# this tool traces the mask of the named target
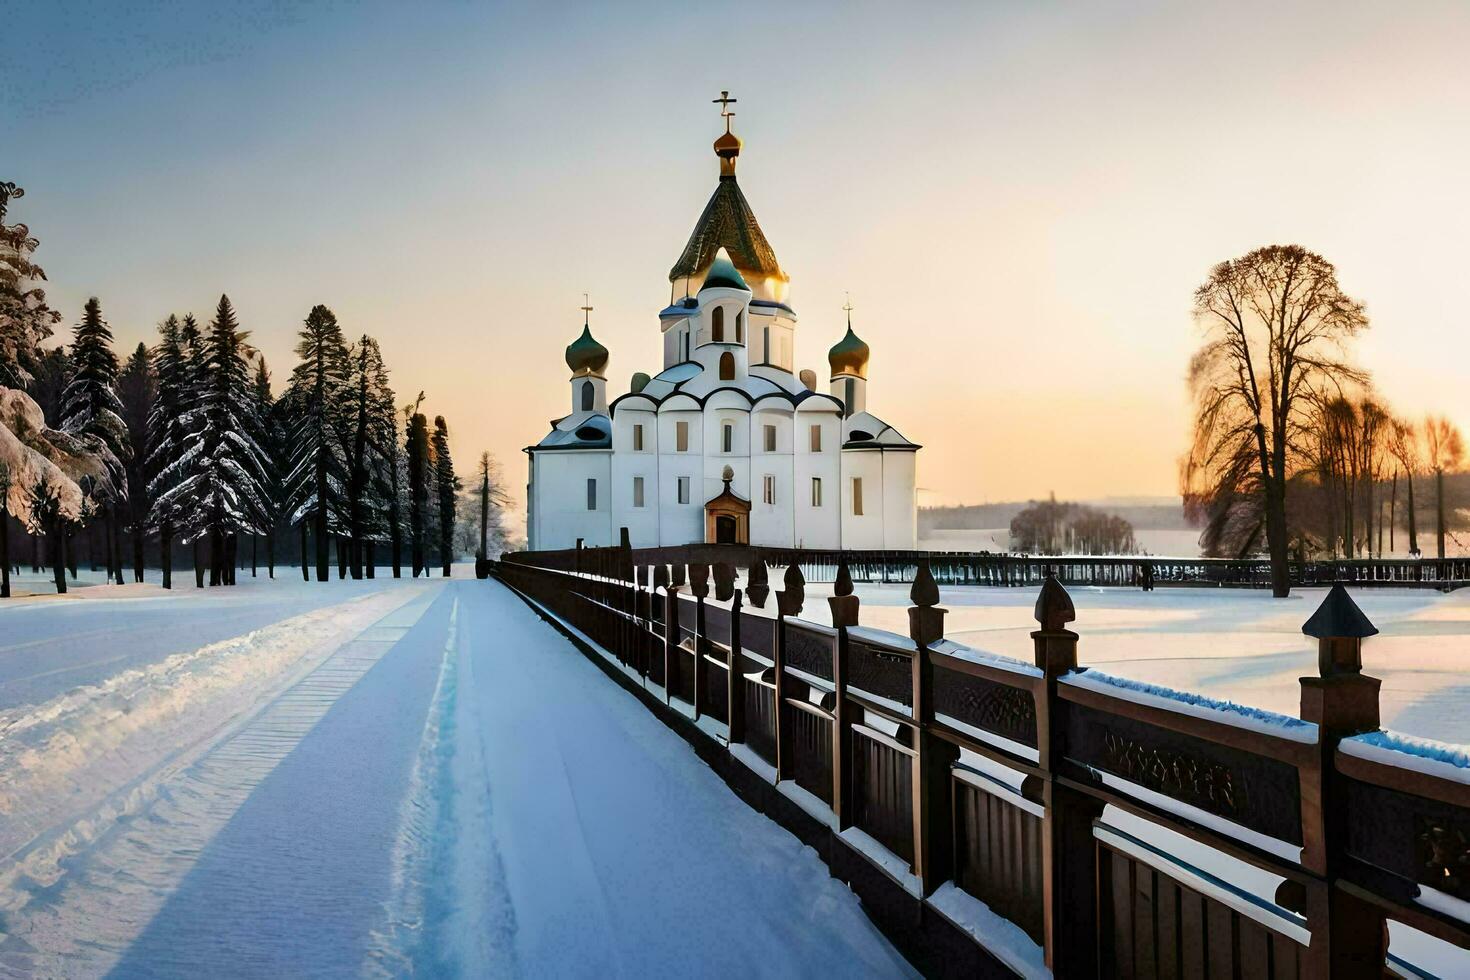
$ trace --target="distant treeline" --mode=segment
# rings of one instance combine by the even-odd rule
[[[921,538],[927,532],[941,530],[972,530],[1009,528],[1017,515],[1038,501],[1011,501],[1006,502],[925,508],[919,509],[918,524]],[[1119,505],[1108,501],[1091,501],[1088,505],[1126,520],[1134,530],[1186,530],[1191,528],[1184,515],[1182,503],[1136,504]]]

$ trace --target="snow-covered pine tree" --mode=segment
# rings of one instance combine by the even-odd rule
[[[149,422],[157,392],[157,380],[154,374],[151,355],[146,345],[140,342],[130,356],[118,378],[118,395],[123,407],[123,419],[126,424],[131,452],[126,464],[127,504],[126,520],[130,532],[133,570],[136,583],[144,581],[145,541],[151,504],[147,473]]]
[[[381,536],[386,527],[383,512],[387,502],[378,493],[374,473],[378,469],[381,443],[377,432],[384,389],[391,403],[391,389],[387,389],[387,374],[377,342],[365,334],[350,349],[343,431],[343,455],[346,465],[345,496],[346,528],[349,541],[348,560],[353,579],[361,579],[372,541]]]
[[[116,542],[116,523],[126,515],[127,481],[126,465],[132,454],[122,405],[116,391],[118,363],[112,348],[112,332],[102,316],[98,299],[92,296],[86,303],[82,319],[76,326],[71,351],[75,372],[63,395],[59,421],[62,429],[89,443],[92,451],[102,462],[103,473],[91,487],[95,507],[103,523],[104,543],[109,579],[121,584],[122,576]]]
[[[447,424],[443,416],[436,416],[432,441],[435,465],[434,469],[435,487],[437,495],[439,524],[439,546],[443,577],[450,577],[454,554],[454,533],[456,500],[462,485],[455,474],[449,447]]]
[[[271,377],[265,358],[261,355],[257,357],[253,379],[253,389],[257,414],[261,428],[260,443],[266,454],[269,480],[266,490],[269,507],[269,520],[265,533],[268,576],[274,579],[275,551],[275,535],[280,515],[283,442],[279,411],[272,392]],[[252,553],[252,577],[255,573],[255,559]]]
[[[406,445],[409,509],[411,563],[414,577],[428,570],[425,562],[426,524],[429,518],[429,486],[431,478],[430,447],[427,419],[421,412],[413,411],[408,422]]]
[[[294,369],[284,398],[288,401],[291,424],[287,434],[288,458],[283,487],[289,524],[301,524],[303,576],[306,568],[306,522],[310,520],[315,538],[315,562],[318,582],[329,578],[330,534],[340,528],[341,500],[345,469],[339,435],[342,403],[346,389],[349,356],[335,314],[322,304],[312,308],[299,335],[296,353],[301,362]]]
[[[368,477],[368,525],[365,535],[365,551],[364,559],[367,578],[374,578],[379,544],[392,542],[396,535],[397,505],[394,478],[400,453],[397,443],[395,396],[390,384],[388,371],[376,341],[365,337],[363,341],[371,347],[368,375],[368,417],[367,440],[371,461]]]
[[[186,349],[181,325],[176,315],[171,315],[159,326],[160,340],[152,353],[157,385],[155,397],[148,421],[147,457],[144,468],[150,507],[146,521],[148,526],[157,530],[160,538],[162,581],[165,589],[172,587],[172,550],[180,516],[175,510],[176,504],[160,505],[164,495],[178,483],[187,470],[184,452],[188,431],[185,415],[196,399],[197,393],[190,354]]]
[[[211,548],[210,585],[233,584],[235,551],[239,533],[261,533],[269,516],[265,489],[269,481],[265,454],[259,443],[260,427],[248,366],[245,333],[241,331],[228,296],[222,295],[205,341],[205,374],[196,405],[187,413],[192,422],[183,453],[195,462],[181,483],[171,488],[160,501],[178,507],[185,536],[196,540],[208,537]]]

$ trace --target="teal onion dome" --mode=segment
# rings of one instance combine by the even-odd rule
[[[733,263],[724,249],[720,249],[708,270],[700,290],[711,288],[732,288],[749,291],[749,287],[744,279]]]
[[[829,363],[832,376],[848,375],[866,379],[866,370],[870,356],[870,350],[867,344],[857,337],[850,325],[844,337],[829,350]]]
[[[589,326],[585,326],[582,334],[566,348],[565,359],[574,376],[596,375],[601,376],[609,361],[609,351],[592,337]]]

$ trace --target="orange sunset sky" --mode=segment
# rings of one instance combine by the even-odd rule
[[[580,330],[582,292],[591,293],[593,333],[612,350],[609,395],[661,365],[657,313],[669,300],[668,272],[715,183],[719,90],[734,94],[742,186],[792,283],[799,367],[824,368],[850,290],[856,329],[873,348],[869,405],[925,448],[918,461],[921,504],[1172,493],[1187,431],[1186,362],[1196,342],[1189,299],[1214,262],[1272,242],[1300,242],[1336,262],[1344,289],[1367,302],[1374,327],[1355,349],[1389,401],[1408,415],[1435,410],[1470,425],[1464,262],[1470,215],[1470,7],[1464,4],[1244,3],[1226,5],[1134,4],[343,4],[216,14],[174,5],[36,6],[12,25],[6,47],[20,61],[0,84],[0,175],[28,189],[11,216],[32,226],[66,330],[96,293],[124,351],[171,312],[208,314],[224,290],[283,384],[297,327],[314,302],[332,306],[349,334],[379,337],[402,402],[426,389],[426,411],[448,417],[461,470],[490,448],[520,501],[528,446],[570,405],[562,350]]]

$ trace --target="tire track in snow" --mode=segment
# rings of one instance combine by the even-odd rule
[[[515,917],[504,883],[504,871],[491,829],[488,780],[479,743],[480,727],[475,711],[473,662],[464,655],[458,596],[452,608],[436,686],[411,775],[393,851],[392,889],[381,924],[372,932],[362,974],[385,977],[413,974],[512,977],[520,974],[515,957]]]
[[[380,592],[348,604],[357,615],[336,624],[337,636],[316,643],[319,652],[298,653],[315,665],[295,683],[246,719],[214,728],[61,829],[0,862],[0,976],[62,975],[89,976],[105,974],[154,916],[206,846],[255,789],[331,708],[338,698],[362,678],[422,614],[433,597],[425,587],[411,587],[400,592]],[[306,615],[248,635],[267,645],[301,633]],[[76,722],[88,718],[68,709],[57,715]],[[320,611],[341,613],[341,606]],[[250,656],[248,647],[235,656]]]

